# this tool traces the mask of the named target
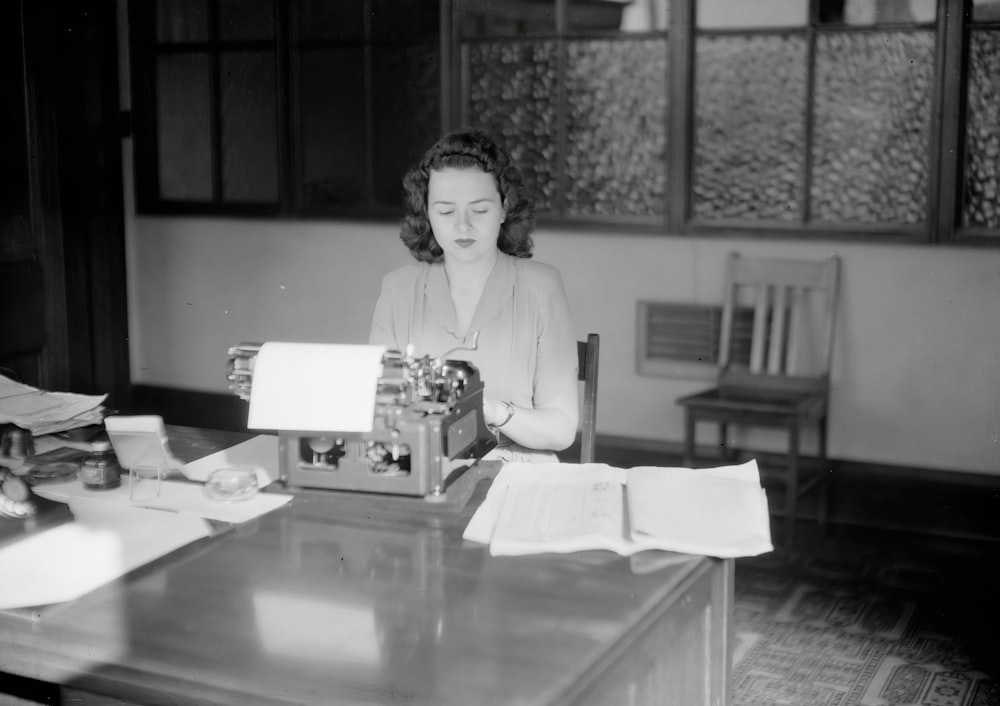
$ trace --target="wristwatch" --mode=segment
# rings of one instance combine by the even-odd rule
[[[502,401],[506,408],[506,416],[501,422],[487,426],[495,432],[509,422],[514,415],[515,411],[515,407],[510,402]]]

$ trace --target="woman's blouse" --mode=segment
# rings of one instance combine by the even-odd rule
[[[385,275],[375,310],[369,341],[402,351],[412,343],[415,355],[443,356],[472,362],[479,369],[488,398],[507,401],[524,408],[543,407],[570,389],[576,391],[578,361],[576,340],[570,318],[568,301],[559,272],[549,265],[500,253],[496,264],[486,284],[467,331],[460,331],[443,263],[413,263]],[[478,331],[478,350],[448,351],[470,344]]]

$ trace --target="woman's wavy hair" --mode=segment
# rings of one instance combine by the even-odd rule
[[[502,147],[482,130],[467,128],[447,134],[426,152],[419,163],[408,171],[403,180],[405,213],[402,224],[400,237],[415,259],[426,262],[441,262],[444,252],[434,237],[428,215],[428,184],[431,171],[449,168],[477,168],[494,177],[505,213],[498,239],[498,249],[509,255],[520,258],[531,258],[533,249],[534,205],[519,170]]]

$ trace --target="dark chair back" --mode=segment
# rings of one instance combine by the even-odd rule
[[[597,389],[598,381],[600,336],[595,333],[589,333],[586,341],[577,341],[578,355],[578,379],[584,383],[583,390],[583,398],[581,410],[581,440],[580,463],[594,463],[596,436]]]

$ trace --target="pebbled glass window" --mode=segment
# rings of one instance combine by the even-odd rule
[[[525,167],[540,219],[662,224],[667,212],[668,173],[667,168],[670,47],[669,42],[669,4],[664,0],[629,3],[589,0],[514,0],[502,3],[477,0],[460,3],[461,76],[463,88],[462,123],[483,127],[501,139],[517,161]]]
[[[962,205],[962,226],[978,232],[1000,231],[1000,0],[991,2],[976,2],[973,7],[973,21],[969,36],[968,79]]]

